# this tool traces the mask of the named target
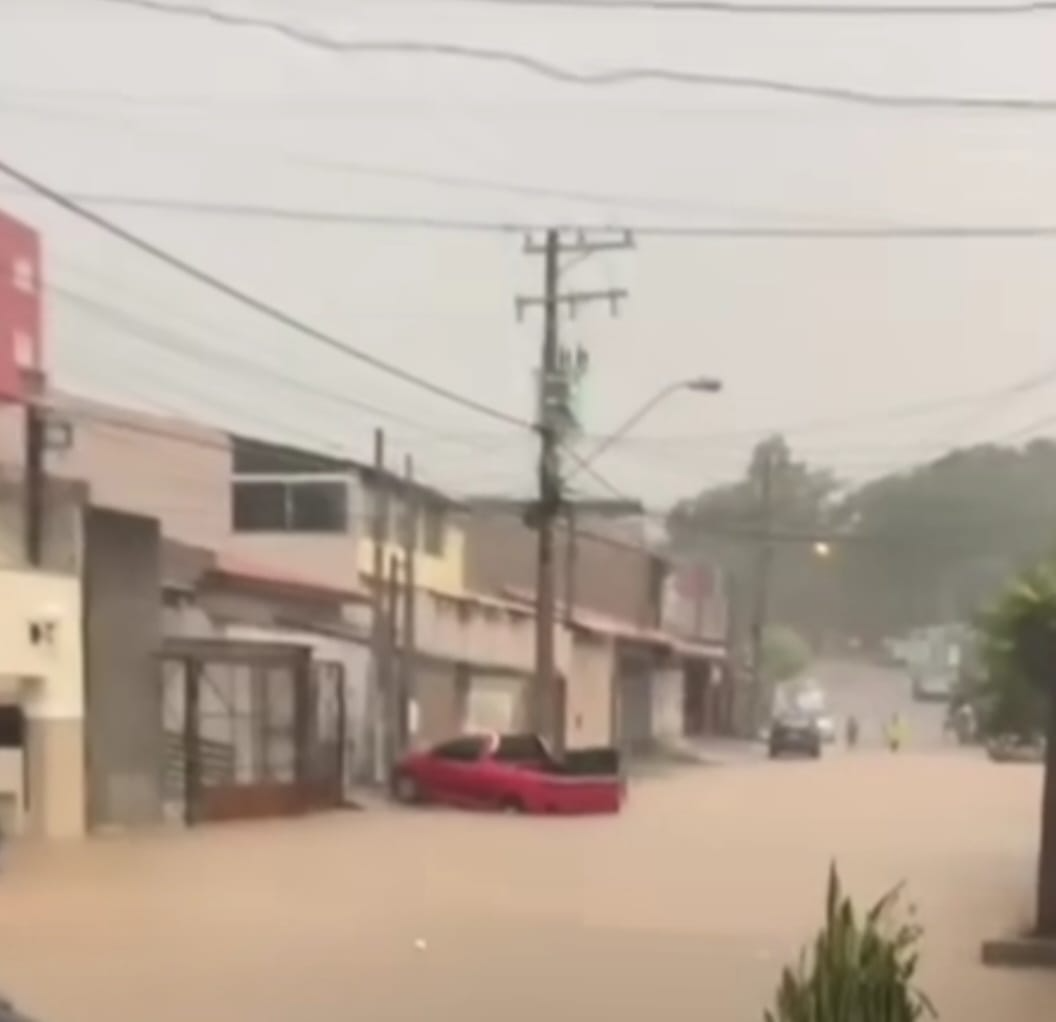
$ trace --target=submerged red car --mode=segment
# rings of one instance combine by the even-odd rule
[[[547,814],[616,813],[621,808],[625,795],[625,784],[620,771],[619,756],[614,748],[579,749],[558,757],[551,754],[542,738],[533,734],[484,734],[462,735],[419,753],[409,755],[398,764],[393,776],[394,797],[407,804],[435,802],[472,808],[494,808],[506,811]]]

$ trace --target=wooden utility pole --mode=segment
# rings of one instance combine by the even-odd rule
[[[764,446],[759,485],[759,539],[753,583],[752,614],[750,628],[751,686],[748,723],[753,735],[760,725],[765,710],[766,682],[763,671],[764,642],[769,610],[769,593],[774,551],[772,534],[774,466],[774,452],[769,444]]]
[[[558,229],[548,229],[541,246],[529,239],[524,247],[527,253],[544,256],[543,296],[516,298],[518,317],[530,306],[543,307],[543,329],[539,376],[539,410],[537,424],[540,441],[538,468],[538,499],[531,521],[537,530],[536,587],[535,682],[529,703],[529,726],[552,741],[560,734],[556,717],[560,702],[557,690],[559,680],[555,669],[554,636],[556,614],[555,527],[563,502],[560,456],[561,447],[574,422],[571,401],[573,361],[561,347],[559,335],[559,310],[564,305],[573,317],[581,305],[606,300],[616,312],[619,301],[627,296],[624,289],[560,292],[561,261],[562,253],[576,253],[583,259],[600,250],[629,248],[633,243],[628,232],[610,240],[592,240],[583,232],[576,232],[564,240]]]
[[[371,499],[372,580],[371,584],[372,616],[371,641],[373,664],[370,698],[370,713],[374,782],[384,783],[386,759],[385,738],[387,714],[387,701],[386,683],[389,675],[385,620],[385,543],[387,535],[389,501],[385,477],[385,435],[382,429],[374,429],[374,475]]]
[[[560,240],[557,230],[549,230],[546,235],[544,259],[544,321],[541,366],[542,407],[539,422],[540,450],[538,468],[539,519],[538,524],[536,606],[536,680],[537,696],[533,725],[539,733],[550,736],[554,729],[553,713],[555,674],[554,649],[555,593],[554,546],[554,524],[561,505],[559,446],[560,427],[553,403],[546,399],[547,385],[557,376],[559,351],[557,301],[559,270]]]
[[[43,561],[43,547],[45,504],[44,497],[46,483],[45,467],[46,426],[43,412],[31,399],[25,404],[24,417],[24,489],[24,550],[27,563],[32,567],[40,567]]]
[[[386,672],[384,676],[384,741],[386,777],[391,776],[392,770],[399,756],[400,714],[402,703],[399,691],[399,672],[397,668],[397,652],[399,648],[400,589],[401,583],[400,556],[394,553],[390,556],[388,575],[385,587],[384,635]]]
[[[404,467],[405,495],[403,542],[403,582],[402,645],[398,694],[397,738],[401,751],[405,750],[410,738],[410,706],[415,694],[416,622],[416,553],[420,530],[420,509],[414,477],[414,463],[411,455],[406,455]]]

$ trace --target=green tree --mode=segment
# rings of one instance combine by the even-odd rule
[[[1036,921],[1038,934],[1056,937],[1056,563],[1050,560],[1024,573],[1004,594],[983,620],[982,630],[987,660],[997,668],[991,683],[1006,686],[1005,703],[1022,713],[1021,702],[1032,688],[1040,700],[1046,738],[1045,771],[1042,808],[1042,828]]]
[[[859,488],[845,499],[837,513],[847,538],[834,561],[849,631],[867,638],[878,638],[927,624],[969,619],[996,593],[1007,578],[1050,548],[1056,531],[1056,443],[1045,440],[1020,449],[985,445],[958,451],[907,472],[887,476]]]
[[[767,532],[774,537],[769,590],[769,616],[773,620],[787,623],[820,645],[823,630],[832,620],[831,578],[813,551],[812,540],[831,532],[838,482],[832,473],[797,459],[783,437],[773,436],[754,448],[742,479],[709,489],[676,505],[667,521],[670,546],[678,553],[704,557],[723,568],[733,587],[738,623],[744,627],[752,605],[757,576],[760,541]],[[768,508],[763,500],[765,472],[770,471],[770,499]]]
[[[795,677],[806,669],[812,658],[811,648],[799,633],[787,626],[773,625],[764,630],[762,646],[762,664],[763,676],[769,684],[774,685]]]

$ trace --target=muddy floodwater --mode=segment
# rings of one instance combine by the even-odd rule
[[[758,1020],[780,968],[817,924],[828,860],[838,858],[850,888],[867,898],[904,879],[927,929],[923,979],[945,1018],[958,1022],[1051,1022],[1056,1002],[1056,973],[994,971],[979,965],[979,941],[1024,924],[1029,917],[1040,789],[1038,767],[991,765],[977,754],[935,750],[892,757],[875,750],[813,762],[752,762],[729,768],[686,767],[656,772],[636,785],[625,814],[612,819],[535,819],[439,811],[377,810],[286,822],[206,828],[193,833],[98,840],[78,846],[17,849],[0,876],[0,986],[45,1022],[312,1022],[456,1019],[460,1022],[604,1019],[608,1022]]]

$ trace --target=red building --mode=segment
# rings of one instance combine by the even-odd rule
[[[17,401],[24,397],[25,376],[42,370],[42,333],[41,260],[39,236],[32,228],[0,211],[0,400]]]

